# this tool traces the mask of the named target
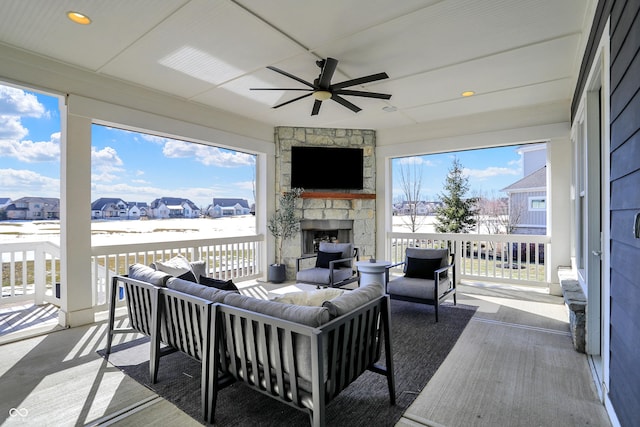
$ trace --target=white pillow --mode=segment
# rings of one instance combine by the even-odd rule
[[[293,292],[284,294],[274,298],[271,300],[275,302],[285,303],[302,306],[315,306],[320,307],[324,302],[340,296],[345,291],[341,289],[326,288],[325,289],[310,291]]]
[[[193,273],[191,265],[185,257],[181,255],[178,255],[168,260],[163,262],[157,261],[155,263],[156,269],[171,275],[175,277],[178,277],[187,272],[191,272]],[[196,279],[200,278],[197,275]]]

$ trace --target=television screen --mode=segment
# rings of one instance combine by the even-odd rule
[[[291,152],[291,188],[318,189],[338,189],[359,190],[363,189],[363,149],[357,148],[341,148],[294,146]]]

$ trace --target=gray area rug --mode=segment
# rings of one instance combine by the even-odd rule
[[[390,406],[386,377],[370,372],[365,372],[327,406],[327,426],[391,426],[395,424],[431,378],[454,345],[475,311],[475,307],[447,304],[440,307],[439,322],[434,324],[434,307],[402,301],[391,301],[391,323],[396,385],[396,406]],[[149,380],[149,343],[147,337],[135,341],[114,346],[108,361],[129,376],[174,404],[196,420],[202,422],[200,403],[200,364],[188,357],[176,352],[161,358],[157,384],[151,384]],[[310,425],[308,415],[249,388],[239,382],[219,391],[216,413],[216,426],[301,426]]]

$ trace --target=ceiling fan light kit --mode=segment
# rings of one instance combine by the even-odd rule
[[[321,69],[320,75],[311,83],[303,79],[278,68],[271,66],[266,67],[269,69],[299,82],[310,88],[252,88],[249,90],[284,90],[305,91],[310,93],[308,93],[276,105],[272,108],[279,108],[286,105],[301,99],[311,96],[315,99],[311,114],[312,116],[318,114],[323,101],[331,99],[356,113],[362,110],[361,109],[340,95],[365,97],[388,100],[392,95],[380,93],[346,89],[345,88],[353,86],[360,85],[388,78],[388,75],[384,72],[340,82],[335,84],[331,84],[331,80],[339,62],[335,59],[329,57],[325,59],[316,61],[316,63]]]

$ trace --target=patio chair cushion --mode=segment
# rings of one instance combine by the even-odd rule
[[[436,258],[434,259],[425,259],[419,258],[407,257],[407,262],[405,276],[406,277],[428,279],[433,279],[435,270],[439,269],[441,264],[441,259]]]
[[[129,266],[129,272],[128,274],[129,278],[149,283],[155,286],[165,287],[168,279],[172,276],[164,272],[158,271],[148,266],[141,264],[133,264]]]
[[[228,294],[233,293],[233,292],[221,290],[219,289],[205,286],[186,280],[174,277],[170,277],[167,281],[166,287],[171,289],[189,294],[214,302],[222,302]]]
[[[352,243],[338,243],[320,242],[318,249],[319,251],[330,252],[340,252],[341,256],[337,259],[353,258],[354,246]],[[351,268],[352,266],[350,262],[344,262],[341,267],[347,267]]]
[[[409,258],[428,259],[440,259],[440,264],[438,268],[444,267],[450,264],[450,253],[448,248],[439,249],[425,248],[407,248],[405,252],[405,261],[403,271],[406,275],[408,264]],[[440,277],[447,277],[447,272],[444,272]],[[431,274],[430,280],[433,276]]]
[[[320,268],[316,267],[298,271],[296,275],[296,279],[301,282],[323,284],[328,285],[330,282],[330,268]],[[352,277],[353,273],[351,268],[336,268],[333,270],[334,278],[334,283],[342,281]]]
[[[383,284],[373,283],[368,285],[359,287],[352,291],[346,292],[339,296],[323,303],[323,307],[328,309],[332,319],[347,313],[379,297],[383,294]]]
[[[324,302],[340,296],[344,292],[342,289],[328,288],[318,290],[308,291],[290,292],[274,298],[270,301],[305,306],[315,306],[319,307],[323,305]]]
[[[435,282],[433,279],[413,278],[404,276],[404,277],[401,276],[389,281],[387,285],[387,294],[429,300],[434,300],[434,292]],[[438,296],[440,296],[449,289],[450,282],[450,278],[440,279]]]
[[[318,251],[316,261],[315,267],[320,268],[330,268],[330,262],[337,260],[342,258],[342,252],[332,252]]]

